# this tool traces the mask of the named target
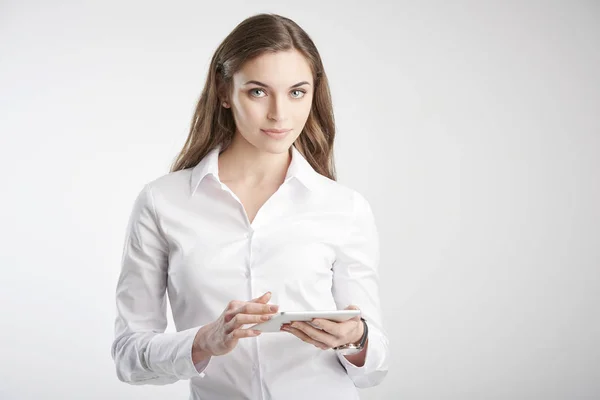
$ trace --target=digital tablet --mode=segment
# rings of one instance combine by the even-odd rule
[[[295,321],[303,321],[313,325],[309,322],[316,318],[330,320],[338,322],[342,322],[357,316],[361,316],[361,310],[335,310],[333,311],[285,311],[274,314],[270,320],[252,326],[248,329],[252,329],[264,332],[281,332],[280,329],[282,325]]]

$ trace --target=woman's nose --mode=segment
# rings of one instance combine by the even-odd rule
[[[280,121],[284,120],[286,116],[286,112],[284,110],[285,106],[284,104],[284,100],[280,100],[276,99],[271,104],[267,118],[272,120],[275,121]]]

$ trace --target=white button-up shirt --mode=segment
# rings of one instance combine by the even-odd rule
[[[146,184],[137,197],[128,224],[116,294],[115,338],[111,350],[118,378],[131,384],[165,385],[181,380],[190,381],[190,399],[216,400],[251,399],[359,399],[357,389],[378,385],[387,374],[389,361],[388,339],[382,324],[378,284],[379,240],[370,205],[359,193],[317,173],[293,145],[292,157],[284,182],[260,209],[251,224],[238,197],[219,180],[218,167],[219,148],[214,149],[194,167],[167,174]],[[200,327],[216,321],[231,300],[248,301],[269,291],[273,292],[269,304],[278,304],[280,311],[327,310],[345,309],[350,304],[358,306],[367,322],[369,338],[365,364],[358,368],[333,349],[322,350],[287,332],[262,333],[259,337],[241,338],[234,350],[225,355],[212,357],[194,365],[191,357],[193,340]],[[176,332],[167,332],[166,293],[171,306]]]

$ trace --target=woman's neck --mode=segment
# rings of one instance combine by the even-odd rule
[[[218,165],[219,171],[219,178],[221,182],[235,182],[250,186],[281,185],[285,178],[291,159],[291,155],[289,151],[279,154],[272,153],[259,149],[247,141],[240,135],[236,135],[230,145],[223,151],[219,157]]]

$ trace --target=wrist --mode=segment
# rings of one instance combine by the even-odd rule
[[[192,359],[194,364],[213,356],[208,345],[209,332],[211,328],[210,324],[201,327],[196,334],[192,347]]]
[[[361,334],[357,339],[350,342],[342,346],[334,347],[334,349],[344,355],[351,355],[363,352],[363,350],[366,346],[368,335],[368,328],[365,320],[361,316],[361,322],[362,328],[357,328],[357,336],[359,332]]]
[[[362,338],[364,334],[365,329],[365,325],[361,319],[356,335],[350,343],[353,344],[358,344]]]

